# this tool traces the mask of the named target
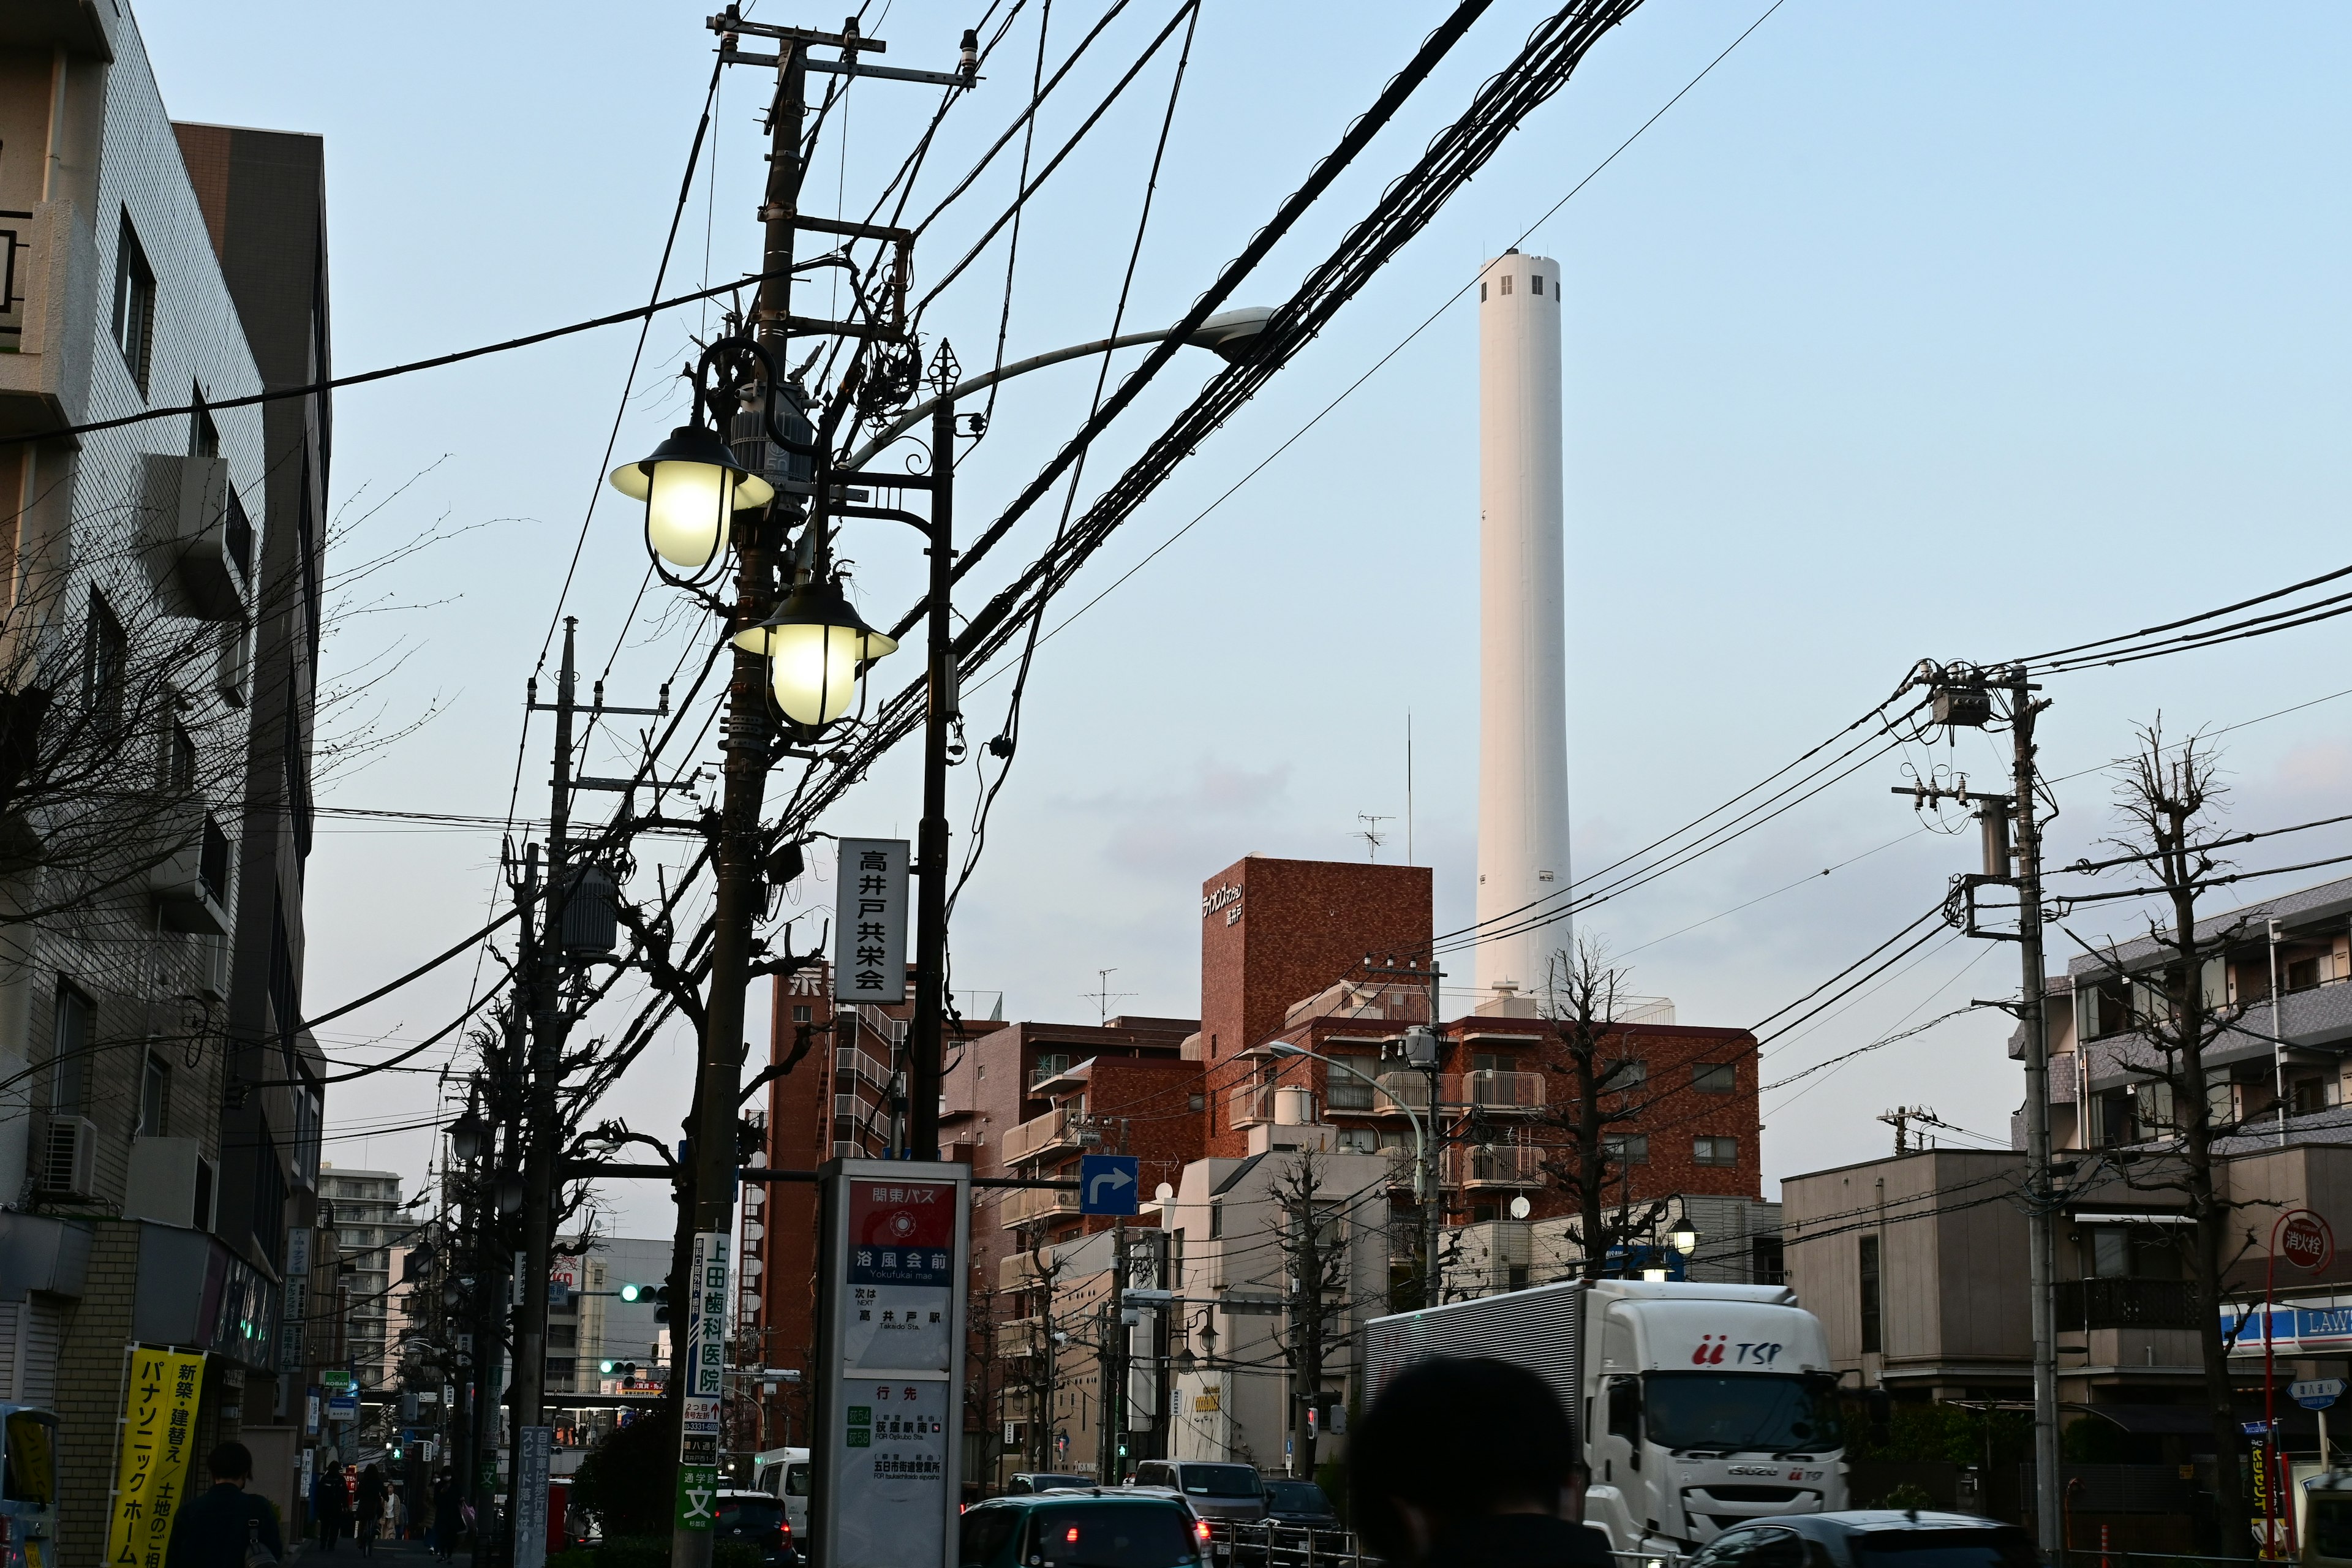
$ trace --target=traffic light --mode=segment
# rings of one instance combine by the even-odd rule
[[[666,1284],[642,1283],[625,1283],[617,1293],[622,1300],[634,1303],[652,1303],[656,1305],[655,1318],[657,1322],[668,1323],[671,1297],[669,1287]]]

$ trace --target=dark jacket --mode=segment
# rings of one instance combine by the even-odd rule
[[[1506,1514],[1473,1517],[1449,1522],[1439,1532],[1423,1562],[1423,1568],[1612,1568],[1606,1534],[1595,1528],[1538,1514]]]
[[[310,1500],[311,1515],[315,1521],[340,1520],[349,1513],[350,1495],[345,1479],[338,1474],[322,1472],[313,1479]]]
[[[257,1525],[257,1537],[272,1556],[282,1560],[286,1554],[274,1511],[266,1499],[228,1484],[215,1484],[207,1492],[184,1505],[174,1522],[165,1559],[165,1568],[245,1568],[250,1521]]]

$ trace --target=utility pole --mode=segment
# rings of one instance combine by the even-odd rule
[[[1983,729],[1994,716],[1994,693],[2002,695],[2012,739],[2011,791],[2005,795],[1970,793],[1963,778],[1952,788],[1927,782],[1895,789],[1922,809],[1947,799],[1976,807],[1983,839],[1983,871],[1957,878],[1947,915],[1971,937],[2017,941],[2021,952],[2021,994],[2016,1008],[2024,1045],[2030,1314],[2032,1346],[2035,1510],[2038,1541],[2043,1554],[2054,1562],[2063,1549],[2063,1507],[2055,1361],[2054,1258],[2055,1178],[2053,1164],[2042,921],[2042,840],[2037,795],[2035,730],[2039,713],[2049,705],[2021,665],[1993,668],[1922,664],[1910,682],[1930,689],[1931,723]],[[2014,933],[1979,928],[1974,889],[1982,885],[2011,885],[2018,891],[2018,929]]]
[[[924,736],[922,780],[923,809],[918,837],[917,936],[919,950],[916,997],[909,1044],[909,1149],[916,1161],[936,1160],[943,1053],[946,911],[950,867],[946,789],[948,731],[958,708],[950,613],[953,560],[952,514],[955,417],[953,400],[942,395],[933,410],[931,425],[931,484],[929,527],[927,605],[928,714]],[[952,373],[941,378],[953,385]]]

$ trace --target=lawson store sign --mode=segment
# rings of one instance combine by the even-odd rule
[[[2278,1306],[2269,1312],[2270,1346],[2273,1354],[2340,1354],[2352,1351],[2352,1302],[2334,1301]],[[2233,1356],[2260,1356],[2264,1345],[2264,1310],[2259,1303],[2246,1308],[2225,1308],[2221,1314],[2223,1334],[2235,1334]]]

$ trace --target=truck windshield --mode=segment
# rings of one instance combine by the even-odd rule
[[[1825,1377],[1759,1373],[1650,1373],[1643,1376],[1644,1417],[1648,1440],[1668,1448],[1755,1452],[1819,1452],[1842,1447],[1832,1379]]]

